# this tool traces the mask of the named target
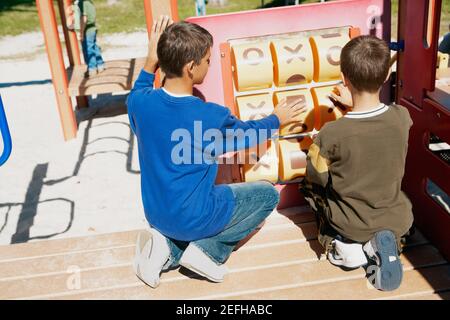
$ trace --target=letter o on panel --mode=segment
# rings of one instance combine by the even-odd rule
[[[269,42],[255,42],[251,43],[245,43],[233,46],[231,55],[232,63],[234,70],[233,74],[236,91],[245,91],[269,88],[272,86],[273,80],[273,64],[271,56]]]
[[[280,39],[271,43],[271,49],[274,66],[274,81],[277,87],[307,83],[312,81],[314,74],[314,61],[311,46],[307,38],[292,38],[290,39]]]
[[[292,134],[311,131],[314,129],[315,121],[314,101],[313,100],[309,90],[303,89],[301,90],[296,90],[280,92],[276,92],[274,95],[274,105],[278,104],[278,102],[284,98],[286,98],[288,103],[295,100],[300,99],[300,104],[306,106],[306,112],[299,114],[293,118],[293,122],[283,126],[280,129],[280,134],[281,136]]]
[[[340,79],[340,54],[346,43],[350,41],[350,38],[348,32],[340,32],[338,33],[327,34],[311,37],[310,41],[314,57],[314,82],[322,82],[336,80]]]

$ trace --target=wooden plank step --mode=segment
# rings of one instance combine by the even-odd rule
[[[278,264],[255,270],[241,269],[231,269],[231,273],[223,283],[216,284],[205,281],[198,281],[183,278],[173,279],[163,279],[160,287],[156,291],[139,283],[134,286],[128,285],[111,289],[66,296],[69,299],[91,299],[95,297],[102,299],[120,299],[120,297],[127,297],[131,299],[216,299],[220,299],[235,295],[239,292],[250,292],[246,299],[250,299],[257,292],[282,288],[295,284],[303,286],[316,283],[330,283],[355,278],[360,282],[366,282],[364,273],[362,269],[346,272],[331,265],[328,261],[323,260],[314,262]],[[421,259],[426,265],[443,263],[442,257],[430,255]],[[405,263],[405,270],[413,269],[407,259]],[[415,256],[423,256],[423,250]],[[284,297],[275,297],[279,299]]]
[[[79,237],[75,238],[33,242],[13,245],[0,246],[0,262],[17,259],[28,259],[41,256],[50,257],[55,255],[64,254],[72,252],[91,251],[95,251],[101,249],[113,248],[131,246],[135,245],[137,235],[140,230],[134,230],[110,234],[106,234],[84,237]],[[274,211],[269,217],[264,225],[267,227],[273,225],[281,226],[286,224],[310,222],[315,220],[310,210],[304,207],[297,207],[286,210]]]
[[[137,235],[140,230],[135,230],[131,231],[119,232],[112,234],[104,234],[92,236],[51,240],[0,246],[0,262],[12,260],[27,259],[46,256],[49,257],[60,254],[65,254],[71,252],[85,251],[102,249],[114,247],[128,246],[135,245]]]
[[[407,295],[404,295],[400,297],[396,298],[396,300],[450,300],[450,291],[443,291],[438,293],[434,293],[434,290],[430,290],[427,292],[418,292]]]
[[[35,257],[28,259],[16,259],[0,262],[0,279],[6,280],[23,277],[35,277],[41,274],[58,273],[65,273],[70,266],[77,265],[81,270],[106,267],[116,265],[123,265],[130,264],[134,255],[135,244],[130,245],[99,249],[82,251],[77,251],[60,254],[49,257],[48,255]],[[318,258],[323,251],[322,247],[316,240],[304,241],[297,241],[294,238],[292,242],[283,242],[261,243],[255,246],[245,245],[237,251],[230,257],[229,261],[237,260],[237,263],[253,263],[253,265],[262,265],[266,263],[275,263],[274,259],[273,250],[277,250],[276,261],[289,261],[289,255],[293,252],[297,253],[301,256],[293,255],[293,259],[307,259]],[[426,243],[426,240],[419,234],[410,240],[409,247]]]
[[[295,247],[291,245],[282,249],[275,247],[270,250],[261,248],[247,251],[243,250],[237,252],[232,256],[227,264],[231,271],[224,283],[216,284],[198,279],[192,278],[193,274],[185,274],[185,269],[180,269],[163,274],[160,287],[156,290],[151,289],[138,280],[134,274],[130,264],[121,266],[113,266],[105,268],[81,271],[80,276],[81,291],[71,291],[67,284],[70,274],[62,273],[51,275],[44,275],[34,278],[0,281],[0,299],[28,298],[55,298],[59,295],[63,298],[107,298],[118,299],[125,297],[160,299],[176,299],[197,298],[211,294],[225,296],[237,292],[290,285],[294,283],[306,284],[316,281],[334,281],[334,279],[346,279],[350,277],[356,277],[363,281],[365,275],[362,269],[349,272],[345,272],[333,266],[326,260],[318,261],[313,249],[308,248],[309,244],[304,242],[303,246]],[[406,269],[439,264],[446,262],[433,246],[415,246],[402,258]],[[259,261],[254,262],[262,253],[267,255],[259,257]],[[285,255],[281,255],[281,251],[286,251]],[[248,259],[240,259],[246,255]]]
[[[375,289],[364,280],[349,277],[343,281],[335,281],[326,283],[320,281],[308,286],[303,286],[292,284],[290,288],[263,291],[240,294],[231,294],[228,296],[216,296],[217,298],[238,299],[316,299],[320,300],[325,299],[392,299],[397,298],[403,295],[408,295],[414,292],[427,291],[446,290],[450,289],[450,264],[445,265],[415,270],[409,270],[407,267],[401,287],[396,290],[391,292],[383,292]]]
[[[146,298],[161,298],[148,294],[154,292],[136,279],[131,267],[135,240],[138,230],[113,234],[73,239],[56,240],[0,247],[0,298],[50,297],[74,295],[68,282],[73,273],[67,273],[73,265],[80,271],[81,287],[83,294],[104,296],[110,294],[109,287],[119,294],[116,298],[129,296],[129,288],[139,290],[137,295]],[[322,248],[316,241],[317,230],[312,213],[307,207],[298,207],[273,212],[259,232],[249,239],[242,241],[240,249],[232,255],[227,264],[232,270],[230,277],[252,271],[259,275],[260,270],[266,270],[280,267],[317,263]],[[188,281],[188,287],[192,281],[196,288],[199,280],[192,279],[194,275],[182,269],[163,274],[162,282],[175,283],[181,281]],[[418,232],[410,241],[410,247],[419,246],[428,241]],[[410,265],[425,265],[412,259]],[[427,259],[433,254],[428,249]],[[204,280],[199,283],[209,283]],[[432,263],[437,263],[434,259]]]
[[[0,262],[0,279],[5,280],[27,277],[35,277],[41,274],[64,273],[71,267],[75,265],[82,270],[100,268],[117,265],[130,265],[134,254],[134,245],[119,247],[75,252],[60,255],[36,257],[32,259],[19,259]],[[252,241],[236,252],[240,258],[240,263],[248,261],[250,265],[256,261],[262,261],[254,255],[247,252],[258,249],[263,252],[265,248],[275,248],[284,249],[283,253],[289,253],[292,249],[296,249],[300,252],[307,253],[307,249],[301,249],[303,246],[317,251],[321,250],[321,246],[316,242],[307,243],[304,238],[294,240],[292,244],[298,244],[287,250],[284,237],[281,237],[278,242],[275,236],[280,233],[278,228],[271,230],[265,227],[264,231],[260,231]],[[315,257],[319,257],[316,252],[312,251]],[[260,235],[268,233],[263,237]],[[267,257],[264,253],[262,256]]]
[[[106,70],[101,73],[88,78],[84,77],[87,70],[87,65],[76,66],[67,72],[70,74],[69,89],[69,96],[80,96],[118,92],[131,90],[132,85],[138,76],[145,63],[145,58],[133,58],[131,59],[108,61],[105,62]]]

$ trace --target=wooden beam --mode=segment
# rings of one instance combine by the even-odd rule
[[[68,93],[68,79],[65,68],[61,45],[59,38],[55,13],[52,0],[36,0],[36,5],[38,10],[41,28],[44,36],[47,54],[51,71],[57,102],[61,123],[65,141],[76,137],[77,129],[77,125],[73,109],[71,100]]]
[[[157,19],[161,15],[167,15],[171,17],[174,22],[179,21],[178,9],[176,0],[144,0],[144,9],[148,34],[150,34],[153,21]]]
[[[58,5],[61,22],[65,40],[65,44],[70,64],[71,67],[78,66],[82,64],[81,59],[78,39],[75,31],[69,30],[68,31],[67,24],[66,9],[72,5],[72,0],[58,0]],[[77,108],[84,108],[88,107],[88,100],[86,96],[76,96]]]

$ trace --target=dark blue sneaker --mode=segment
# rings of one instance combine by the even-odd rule
[[[378,289],[385,291],[391,291],[397,289],[401,283],[403,275],[403,268],[398,253],[397,242],[394,234],[388,230],[382,230],[384,231],[377,232],[374,237],[363,246],[363,249],[370,259],[374,261],[377,264],[368,267],[369,274],[371,270],[375,272],[369,277],[370,282]]]

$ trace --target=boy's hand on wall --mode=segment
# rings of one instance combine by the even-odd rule
[[[286,97],[280,101],[280,102],[275,108],[273,114],[275,114],[278,118],[281,126],[292,122],[292,119],[302,113],[306,112],[306,105],[302,102],[305,102],[301,98],[288,103]]]
[[[349,108],[353,107],[353,101],[351,93],[349,89],[343,85],[342,84],[337,86],[336,85],[335,90],[334,89],[331,93],[329,97],[330,99],[338,102],[346,107],[350,107]]]
[[[160,37],[167,27],[173,23],[172,19],[168,16],[160,16],[158,20],[155,22],[153,24],[149,41],[148,57],[145,65],[144,70],[150,73],[155,73],[158,68],[157,46]]]

